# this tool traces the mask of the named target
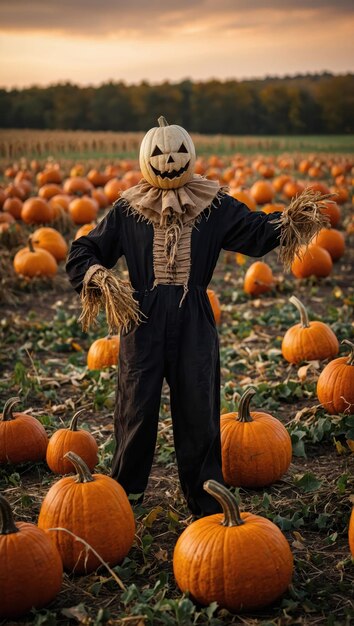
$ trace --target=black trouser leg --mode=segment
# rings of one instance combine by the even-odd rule
[[[112,475],[123,487],[127,493],[141,493],[145,490],[151,469],[156,442],[161,392],[163,380],[163,355],[161,351],[162,345],[145,326],[141,326],[121,339],[117,392],[114,416],[116,448],[112,464]]]
[[[169,362],[167,378],[171,392],[171,408],[173,424],[174,440],[181,486],[190,509],[195,515],[206,515],[221,511],[220,506],[203,488],[204,481],[212,478],[224,484],[221,465],[220,420],[220,380],[219,351],[217,331],[207,322],[198,328],[187,324],[179,345],[177,360]]]

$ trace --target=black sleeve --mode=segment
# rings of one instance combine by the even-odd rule
[[[226,195],[221,204],[220,209],[223,215],[223,235],[222,248],[229,251],[240,252],[252,257],[261,257],[279,245],[280,236],[281,232],[277,225],[272,222],[281,216],[281,212],[275,212],[270,214],[266,214],[260,211],[252,211],[244,204],[235,199],[230,196]]]
[[[109,269],[113,267],[119,258],[124,254],[122,247],[119,208],[114,206],[97,226],[87,235],[73,241],[69,254],[66,266],[66,270],[70,281],[75,290],[79,293],[82,287],[84,277],[87,271],[92,265],[99,264]]]

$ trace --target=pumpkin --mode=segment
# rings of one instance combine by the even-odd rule
[[[68,474],[74,471],[73,465],[64,455],[71,450],[77,454],[84,460],[90,471],[92,472],[98,461],[98,446],[94,437],[86,430],[78,430],[77,425],[79,416],[87,409],[81,409],[75,413],[71,421],[69,428],[62,428],[56,431],[52,436],[49,441],[46,453],[46,460],[49,467],[54,473],[63,474]]]
[[[250,191],[251,196],[253,197],[257,204],[264,204],[272,202],[274,195],[275,195],[275,191],[271,183],[265,180],[258,180],[251,186]]]
[[[264,205],[263,205],[261,210],[265,213],[268,214],[275,212],[280,212],[284,210],[285,206],[284,204],[278,203],[268,203]]]
[[[128,187],[125,182],[117,178],[112,178],[104,185],[104,193],[107,197],[109,202],[112,203],[116,201],[120,196],[122,192]]]
[[[69,207],[69,212],[75,224],[85,224],[91,222],[96,219],[99,207],[97,201],[87,196],[84,196],[80,198],[76,198],[70,202]],[[77,179],[73,178],[72,181]]]
[[[351,554],[354,559],[354,507],[353,507],[350,518],[348,532],[349,545]]]
[[[85,194],[90,194],[94,187],[91,182],[84,177],[76,176],[66,179],[63,185],[63,190],[66,194],[73,195],[81,196]]]
[[[223,512],[202,518],[189,525],[178,538],[173,555],[173,571],[178,586],[182,592],[189,592],[194,600],[204,606],[216,601],[219,606],[233,612],[254,610],[271,604],[285,592],[291,582],[293,570],[293,557],[287,540],[275,524],[266,518],[245,512],[240,513],[236,500],[227,488],[212,480],[208,480],[204,485],[204,489],[214,497],[221,505]]]
[[[49,222],[53,220],[54,214],[52,207],[42,198],[38,197],[31,197],[24,202],[22,207],[21,214],[21,218],[25,223],[30,224],[45,223]]]
[[[283,187],[283,193],[286,198],[290,200],[294,197],[302,192],[304,188],[303,184],[299,181],[293,180],[288,180]]]
[[[320,246],[328,251],[333,261],[337,260],[344,254],[345,246],[345,241],[342,232],[333,228],[328,229],[324,227],[311,242],[316,244]]]
[[[71,200],[72,200],[71,196],[61,193],[56,195],[51,198],[50,199],[48,203],[51,207],[55,213],[58,209],[59,208],[64,209],[67,213],[68,211],[69,205]]]
[[[333,414],[343,413],[350,414],[354,414],[354,343],[346,339],[341,343],[348,345],[350,349],[349,357],[340,357],[329,362],[322,371],[317,382],[317,395],[320,402],[328,413]]]
[[[62,189],[59,185],[52,183],[47,183],[40,187],[38,192],[38,196],[46,200],[50,200],[53,197],[62,193]]]
[[[323,203],[324,207],[321,209],[322,213],[328,216],[332,227],[334,227],[339,223],[341,216],[341,212],[340,208],[336,202],[332,201],[324,201]]]
[[[215,321],[216,325],[220,325],[221,315],[221,309],[219,299],[217,295],[214,290],[210,289],[207,289],[207,294],[212,308]]]
[[[0,211],[0,224],[4,224],[4,223],[8,224],[12,224],[15,223],[15,219],[12,214],[8,212]]]
[[[3,210],[9,213],[16,219],[20,219],[23,205],[23,203],[21,199],[16,197],[10,197],[5,200],[5,201],[3,205]]]
[[[88,351],[87,358],[87,365],[90,370],[97,370],[109,367],[113,365],[117,365],[118,361],[120,343],[120,339],[118,335],[108,335],[107,337],[96,339],[91,345]]]
[[[59,554],[46,533],[33,524],[24,522],[19,522],[15,525],[10,505],[4,497],[0,494],[0,619],[13,619],[21,616],[30,611],[32,607],[40,608],[52,601],[61,589],[63,569],[62,562]]]
[[[58,168],[49,165],[46,169],[41,172],[37,173],[36,180],[39,187],[43,186],[44,184],[53,183],[60,184],[63,178],[62,174]]]
[[[95,228],[97,224],[95,223],[88,223],[90,224],[85,224],[78,229],[75,235],[75,240],[79,238],[80,237],[85,236]]]
[[[255,211],[257,207],[256,203],[253,197],[251,196],[249,191],[245,189],[239,188],[235,187],[237,188],[231,189],[230,190],[230,194],[232,197],[245,204],[250,210]]]
[[[192,139],[186,130],[180,126],[176,125],[169,125],[162,115],[158,120],[159,127],[154,127],[147,132],[141,143],[139,159],[140,167],[143,176],[152,186],[167,189],[180,188],[191,179],[193,175],[196,156],[195,149]]]
[[[14,257],[13,265],[16,273],[27,277],[44,276],[52,276],[56,274],[57,270],[57,262],[51,253],[44,249],[40,248],[34,248],[32,238],[29,237],[28,242],[28,246],[19,250]]]
[[[33,416],[19,412],[13,413],[13,407],[20,402],[19,398],[15,397],[9,399],[5,404],[2,415],[0,417],[0,464],[10,463],[15,464],[32,461],[33,462],[44,460],[48,443],[48,438],[45,430],[42,424]]]
[[[244,291],[250,295],[259,295],[266,292],[271,291],[274,285],[274,279],[272,271],[269,265],[262,261],[258,261],[251,264],[246,272],[244,279]]]
[[[38,526],[44,530],[51,528],[58,529],[52,533],[54,542],[60,553],[66,571],[78,574],[87,574],[97,569],[103,561],[113,566],[121,562],[128,553],[133,543],[135,531],[135,522],[132,509],[125,491],[117,481],[103,474],[91,474],[87,466],[79,456],[70,451],[65,455],[74,465],[78,475],[63,477],[51,486],[44,499],[39,513]],[[93,548],[94,552],[78,541],[77,536]]]
[[[57,262],[61,261],[65,259],[68,251],[68,247],[66,242],[60,232],[53,228],[47,227],[43,227],[36,230],[32,233],[32,241],[36,246],[37,248],[41,248],[48,251],[53,255]]]
[[[100,171],[96,169],[92,169],[87,173],[87,178],[91,184],[95,187],[102,187],[107,183],[110,178],[109,174]]]
[[[329,326],[320,321],[309,321],[307,312],[305,307],[296,296],[291,296],[289,301],[296,306],[300,315],[300,323],[295,325],[288,329],[284,336],[282,343],[282,352],[283,356],[288,362],[297,364],[302,361],[323,360],[329,358],[331,359],[338,354],[339,348],[339,344],[335,335]]]
[[[94,200],[98,203],[99,209],[103,209],[107,207],[109,205],[109,201],[107,197],[102,188],[103,187],[98,187],[93,190],[91,195]]]
[[[296,256],[291,266],[291,271],[296,278],[304,278],[312,276],[321,277],[326,277],[332,272],[333,263],[329,252],[323,248],[315,244],[311,244],[307,247],[303,245],[298,256]]]
[[[288,469],[292,456],[292,448],[290,436],[282,423],[270,414],[260,411],[250,412],[249,407],[252,396],[257,392],[250,388],[245,391],[240,400],[238,413],[231,413],[222,415],[220,424],[221,432],[222,458],[222,466],[223,476],[226,483],[233,486],[240,486],[248,488],[259,488],[276,482]]]

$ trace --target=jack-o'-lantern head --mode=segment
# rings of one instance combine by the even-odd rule
[[[180,126],[176,125],[169,125],[163,116],[158,119],[159,127],[151,128],[142,140],[139,159],[141,171],[145,179],[153,186],[164,189],[171,189],[180,187],[186,184],[193,176],[196,156],[195,149],[192,139],[186,130]]]

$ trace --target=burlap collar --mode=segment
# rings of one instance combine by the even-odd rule
[[[196,221],[198,217],[227,191],[225,187],[221,186],[218,181],[210,180],[195,174],[192,179],[182,187],[170,190],[153,187],[144,178],[137,184],[122,193],[120,199],[135,214],[151,223],[159,225],[163,228],[167,226],[171,217],[179,220],[183,225]]]

